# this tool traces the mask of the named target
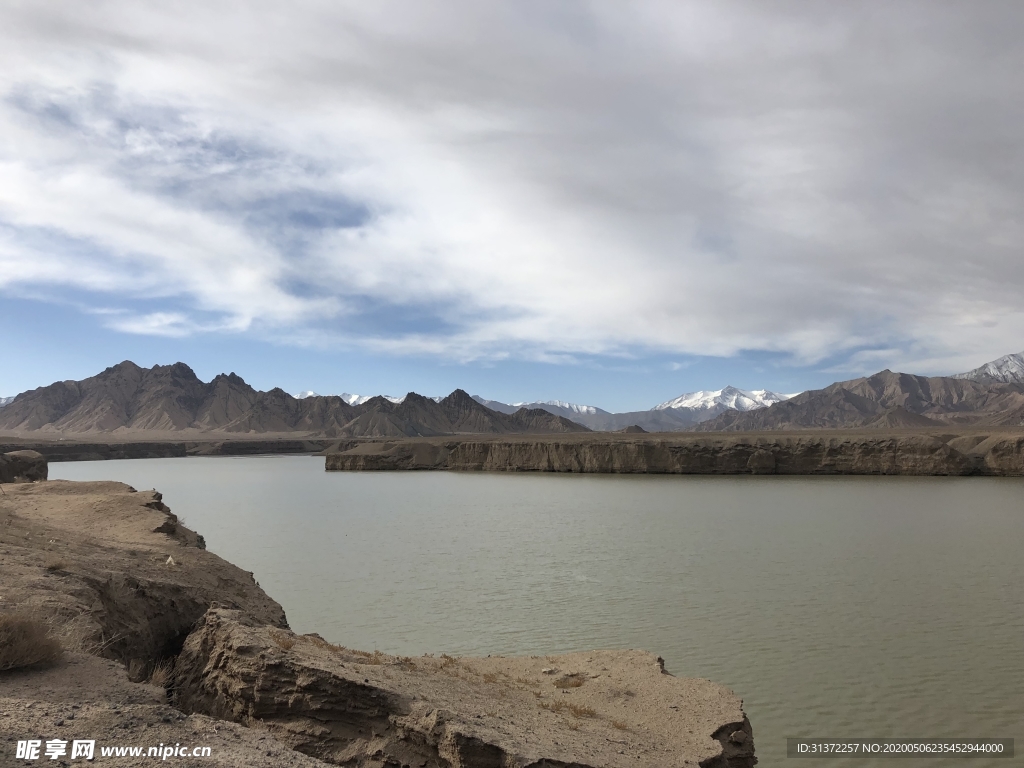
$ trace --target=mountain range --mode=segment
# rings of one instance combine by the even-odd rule
[[[280,389],[257,391],[234,373],[219,375],[206,384],[184,363],[144,369],[127,360],[85,380],[59,382],[11,397],[0,398],[0,431],[82,434],[144,432],[302,433],[327,437],[382,436],[429,436],[462,433],[552,433],[586,431],[747,431],[819,428],[899,428],[973,424],[981,426],[1024,425],[1024,353],[1008,355],[964,373],[946,377],[926,377],[886,371],[794,395],[729,387],[685,394],[644,411],[612,413],[596,407],[557,400],[506,404],[457,390],[446,397],[425,397],[412,392],[402,397],[353,395],[321,396],[309,391],[293,396]]]
[[[429,436],[462,433],[555,433],[588,431],[586,427],[543,410],[520,409],[509,415],[485,408],[460,389],[437,401],[411,392],[398,403],[377,395],[353,406],[338,396],[310,396],[298,399],[278,388],[265,392],[255,390],[236,374],[221,374],[204,384],[184,362],[144,369],[127,360],[83,381],[64,381],[22,393],[0,409],[0,430],[11,433],[42,432],[65,434],[118,434],[148,432],[300,433],[328,437],[374,436],[378,437]]]

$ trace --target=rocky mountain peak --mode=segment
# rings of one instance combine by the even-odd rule
[[[1010,383],[1024,384],[1024,352],[1004,356],[965,373],[956,374],[951,378],[979,381],[992,381]]]

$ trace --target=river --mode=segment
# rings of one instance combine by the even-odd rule
[[[398,654],[545,654],[597,648],[644,648],[660,654],[673,674],[709,678],[732,687],[744,700],[762,767],[785,764],[786,737],[1017,738],[1017,755],[1024,749],[1024,482],[1018,478],[713,477],[442,473],[324,473],[322,456],[158,459],[50,464],[50,478],[122,480],[140,489],[157,488],[186,525],[205,535],[209,549],[254,574],[265,590],[285,607],[292,627],[347,646]],[[1024,765],[1020,756],[1010,760],[973,759],[972,767]],[[878,760],[798,762],[797,765],[883,765]]]

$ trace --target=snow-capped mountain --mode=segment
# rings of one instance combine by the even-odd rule
[[[346,393],[343,393],[339,396],[350,405],[359,405],[366,402],[376,396],[370,396]],[[395,404],[399,404],[405,401],[406,395],[398,397],[387,395],[380,395],[385,399]],[[444,398],[441,396],[428,396],[429,399],[439,402]]]
[[[952,378],[962,379],[996,381],[1008,383],[1024,383],[1024,352],[1020,353],[1007,355],[983,365],[971,371],[954,375]]]
[[[684,409],[692,411],[714,411],[714,415],[725,410],[748,411],[766,407],[791,398],[795,394],[780,394],[765,390],[742,390],[728,385],[721,390],[689,392],[657,406],[651,410]]]
[[[558,400],[549,400],[529,403],[523,402],[509,404],[516,408],[535,408],[543,406],[549,406],[575,414],[583,414],[594,415],[607,412],[594,406],[577,404]]]
[[[13,401],[15,398],[15,396],[11,396],[9,397],[0,397],[0,408],[1,408]]]
[[[355,394],[343,393],[339,397],[350,405],[358,405],[363,403],[372,398],[374,396],[366,396]]]
[[[795,396],[800,393],[782,394],[764,389],[740,389],[728,386],[721,389],[703,389],[698,392],[688,392],[652,408],[651,411],[684,411],[697,422],[705,421],[725,411],[756,411]]]
[[[341,393],[340,398],[350,405],[360,405],[371,399],[373,396],[345,393]],[[305,399],[311,397],[320,397],[321,395],[312,390],[308,390],[292,395],[297,399]],[[383,397],[393,403],[397,404],[405,401],[405,396],[400,397],[396,397],[388,395],[383,395]],[[434,397],[434,401],[440,401],[441,397]]]
[[[472,398],[489,409],[508,414],[512,414],[521,408],[534,409],[541,409],[583,423],[574,417],[584,415],[592,416],[609,413],[594,406],[579,404],[558,400],[506,403],[499,401],[489,400],[473,394]]]

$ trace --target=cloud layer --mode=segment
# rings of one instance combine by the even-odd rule
[[[581,355],[732,355],[744,350],[782,352],[802,364],[827,359],[852,372],[889,365],[951,371],[1024,347],[1022,92],[1024,10],[1019,4],[735,3],[717,1],[681,3],[251,3],[209,2],[158,7],[126,2],[76,3],[57,13],[36,3],[6,4],[0,16],[0,293],[77,304],[115,329],[142,334],[244,333],[302,345],[358,345],[399,354],[428,354],[456,360],[518,358],[559,360]]]

